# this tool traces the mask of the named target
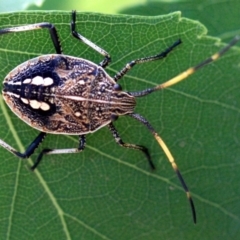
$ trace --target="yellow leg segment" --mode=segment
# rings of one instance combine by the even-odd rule
[[[140,115],[136,113],[132,113],[128,115],[130,116],[137,120],[147,127],[148,129],[153,135],[163,150],[172,166],[178,177],[185,191],[191,207],[193,218],[194,223],[196,223],[196,213],[192,198],[189,191],[187,186],[181,174],[173,157],[167,146],[147,120]]]
[[[172,166],[174,170],[178,176],[179,179],[186,193],[188,200],[189,200],[192,212],[193,218],[194,223],[196,223],[196,213],[192,198],[188,188],[184,180],[172,155],[168,148],[164,142],[156,132],[153,134],[155,138],[163,150]]]

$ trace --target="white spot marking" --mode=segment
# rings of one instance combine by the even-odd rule
[[[50,93],[55,93],[55,88],[53,87],[51,87],[50,91],[52,92]]]
[[[43,78],[41,76],[37,76],[33,78],[31,84],[36,85],[41,85],[45,82],[43,82]]]
[[[41,102],[41,104],[40,108],[44,111],[48,111],[50,109],[50,105],[44,102]]]
[[[54,104],[54,98],[50,98],[49,101],[50,103]]]
[[[18,82],[8,81],[10,82],[6,82],[10,85],[21,85],[22,84],[19,80]]]
[[[84,85],[85,83],[85,81],[84,80],[80,80],[79,83],[79,84]]]
[[[28,84],[32,81],[31,80],[29,77],[27,80],[26,78],[23,82],[23,84]]]
[[[26,104],[29,104],[29,101],[25,98],[21,98],[22,102]]]
[[[20,95],[10,92],[6,92],[5,94],[4,92],[4,95],[15,96],[13,97],[20,98]]]
[[[30,106],[34,109],[39,109],[39,108],[41,104],[41,102],[39,102],[36,100],[30,100]]]
[[[78,117],[82,116],[81,115],[81,113],[79,112],[75,112],[75,116]]]
[[[52,85],[54,81],[53,80],[52,78],[48,77],[43,79],[43,84],[44,86],[48,86]]]

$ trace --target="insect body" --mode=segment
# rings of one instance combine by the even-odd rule
[[[43,132],[65,134],[85,134],[93,132],[110,123],[116,117],[120,115],[125,115],[133,112],[135,105],[135,98],[126,92],[120,90],[120,86],[104,71],[102,67],[84,59],[63,55],[52,54],[39,57],[22,64],[8,74],[4,81],[3,96],[5,100],[12,110],[29,125]]]
[[[123,142],[113,124],[113,122],[118,116],[127,115],[137,120],[147,127],[162,148],[174,170],[177,174],[190,202],[194,222],[196,222],[196,213],[190,193],[180,173],[173,157],[168,148],[154,129],[147,120],[140,115],[134,112],[136,102],[135,98],[144,96],[156,91],[173,85],[186,78],[205,65],[217,59],[240,40],[239,36],[235,38],[228,45],[219,52],[196,66],[189,69],[164,83],[152,88],[137,92],[128,92],[122,91],[121,87],[117,82],[133,67],[137,64],[154,61],[164,58],[176,47],[182,42],[179,39],[164,51],[157,55],[134,60],[129,63],[113,77],[109,76],[104,69],[111,61],[110,55],[105,51],[78,33],[76,31],[76,12],[72,12],[71,32],[74,37],[86,44],[104,56],[104,60],[98,65],[85,59],[64,55],[62,53],[60,42],[54,25],[47,23],[41,23],[4,29],[0,30],[0,35],[15,32],[48,28],[57,54],[45,55],[32,59],[18,66],[7,75],[3,83],[3,96],[6,102],[16,115],[32,127],[38,129],[40,132],[36,139],[32,142],[24,153],[19,152],[2,140],[0,140],[0,145],[15,155],[21,158],[27,158],[31,156],[35,150],[44,139],[47,133],[58,134],[79,135],[79,144],[78,148],[66,149],[45,149],[41,151],[31,169],[35,169],[41,160],[44,154],[51,154],[74,153],[82,151],[85,146],[85,135],[95,131],[102,127],[107,126],[118,144],[123,147],[139,150],[144,153],[152,169],[155,168],[148,151],[147,147]]]

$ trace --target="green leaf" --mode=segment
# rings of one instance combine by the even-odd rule
[[[78,137],[71,136],[49,135],[28,162],[18,159],[4,149],[0,148],[1,161],[0,176],[1,235],[3,239],[178,239],[236,239],[239,234],[240,189],[239,184],[240,129],[239,125],[240,111],[239,83],[240,67],[240,49],[235,47],[219,60],[205,67],[185,81],[162,91],[137,100],[136,111],[146,117],[164,140],[170,149],[191,191],[196,207],[198,222],[194,225],[186,196],[172,168],[163,152],[147,129],[129,117],[120,117],[115,125],[124,141],[144,145],[149,148],[153,161],[158,169],[152,173],[144,156],[139,152],[117,146],[108,129],[104,128],[93,134],[87,135],[87,149],[80,154],[45,156],[38,169],[34,173],[28,169],[42,148],[70,148],[78,146]],[[140,90],[155,86],[167,80],[210,56],[225,45],[217,39],[206,36],[206,28],[198,22],[181,17],[179,11],[165,16],[148,17],[108,15],[88,13],[78,13],[77,24],[78,31],[111,54],[112,64],[105,70],[112,76],[128,62],[134,59],[155,54],[165,49],[180,37],[183,43],[178,47],[164,60],[135,66],[120,82],[123,88],[128,91]],[[29,59],[44,54],[55,53],[47,29],[0,36],[0,73],[2,78],[17,65]],[[70,12],[23,12],[0,15],[0,28],[23,25],[28,23],[51,22],[57,27],[65,54],[85,58],[97,63],[103,60],[101,56],[72,37],[69,28]],[[24,123],[9,110],[1,98],[0,138],[22,152],[39,133]]]
[[[208,0],[195,1],[189,0],[168,0],[170,1],[162,0],[148,0],[143,4],[134,5],[131,7],[127,7],[123,8],[120,12],[126,14],[133,15],[143,15],[152,16],[164,14],[171,12],[178,11],[182,11],[182,16],[196,20],[200,21],[202,23],[207,26],[209,35],[216,36],[227,42],[234,36],[240,33],[239,25],[240,3],[238,0],[214,0],[216,1]]]

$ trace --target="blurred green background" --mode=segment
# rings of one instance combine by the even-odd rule
[[[76,10],[79,12],[95,12],[111,14],[116,14],[120,13],[123,14],[138,15],[151,16],[165,14],[176,11],[181,11],[183,16],[196,20],[198,20],[206,26],[210,35],[218,37],[227,42],[235,35],[239,34],[240,12],[240,1],[236,0],[204,0],[200,1],[196,0],[125,0],[117,1],[105,0],[91,1],[85,0],[79,1],[71,0],[67,1],[61,0],[41,0],[37,1],[31,0],[21,0],[17,1],[13,0],[6,1],[4,0],[0,0],[0,11],[4,12],[24,10],[58,10],[67,11]]]
[[[69,0],[70,1],[54,0],[49,0],[45,1],[41,0],[37,1],[29,0],[22,0],[16,1],[12,0],[8,1],[4,1],[0,0],[0,8],[2,12],[10,11],[29,10],[62,10],[66,11],[75,9],[79,11],[97,12],[106,13],[119,13],[122,9],[145,3],[145,0],[129,0],[113,1],[107,0],[89,1],[85,0],[81,1]]]

